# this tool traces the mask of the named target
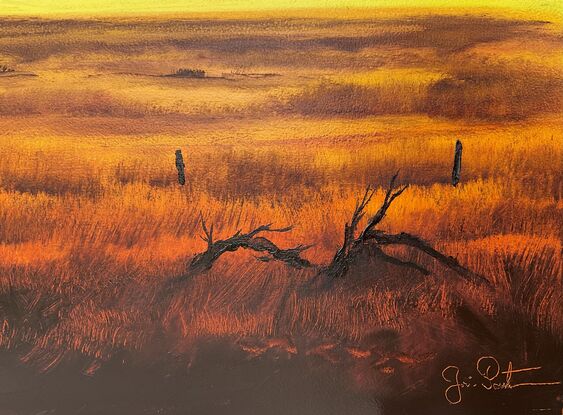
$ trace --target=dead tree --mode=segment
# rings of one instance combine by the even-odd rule
[[[375,228],[384,218],[393,201],[407,189],[408,185],[396,186],[397,174],[392,177],[383,202],[373,217],[369,219],[365,228],[356,236],[359,223],[365,214],[365,210],[375,193],[375,189],[368,187],[363,196],[357,203],[350,222],[345,225],[344,234],[344,240],[342,246],[335,255],[332,262],[321,272],[333,278],[343,278],[348,272],[350,267],[359,256],[363,254],[378,258],[386,262],[418,271],[425,275],[430,275],[429,271],[420,265],[414,262],[402,260],[384,252],[382,248],[389,245],[401,245],[414,248],[430,256],[458,274],[463,278],[474,283],[481,283],[490,284],[487,279],[461,266],[456,259],[439,252],[426,242],[419,238],[408,233],[390,234]]]
[[[293,227],[278,228],[280,229],[272,228],[272,224],[262,225],[247,233],[243,233],[240,229],[232,236],[223,240],[213,240],[213,224],[208,228],[202,214],[201,219],[201,224],[204,234],[201,238],[207,243],[207,250],[196,255],[192,260],[188,268],[188,274],[193,275],[210,269],[214,263],[223,253],[236,251],[238,248],[247,249],[266,254],[257,258],[262,261],[266,261],[276,260],[281,261],[295,268],[307,268],[313,266],[308,260],[301,257],[301,253],[311,247],[310,245],[299,245],[295,247],[287,249],[282,249],[268,239],[258,235],[263,232],[271,232],[284,233],[290,231]]]

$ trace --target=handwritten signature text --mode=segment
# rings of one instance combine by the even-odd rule
[[[476,362],[476,368],[478,377],[468,376],[462,376],[459,366],[449,365],[442,370],[442,378],[447,384],[444,394],[446,400],[453,405],[460,404],[463,399],[462,393],[463,389],[479,388],[486,391],[504,390],[525,387],[542,387],[556,385],[561,385],[561,381],[548,381],[532,382],[521,379],[522,374],[540,370],[543,367],[528,367],[516,369],[513,367],[513,363],[509,360],[505,370],[501,370],[501,366],[498,360],[492,356],[482,356]],[[518,382],[515,378],[520,378]]]

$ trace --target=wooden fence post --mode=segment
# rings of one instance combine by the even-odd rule
[[[455,188],[460,181],[461,175],[462,146],[461,140],[457,140],[455,148],[454,164],[452,174],[452,184]]]
[[[178,171],[178,181],[180,185],[184,186],[186,181],[185,174],[185,166],[181,150],[179,149],[175,151],[176,159],[176,167]]]

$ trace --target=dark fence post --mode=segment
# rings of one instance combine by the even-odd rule
[[[455,188],[460,181],[461,173],[462,150],[462,144],[460,140],[457,140],[455,148],[454,164],[452,174],[452,184]]]
[[[185,185],[185,166],[181,150],[179,149],[175,151],[176,159],[176,167],[178,171],[178,181],[181,186]]]

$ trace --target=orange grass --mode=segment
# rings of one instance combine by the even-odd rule
[[[510,336],[525,336],[526,331],[513,331],[513,313],[551,339],[563,340],[561,256],[561,74],[556,64],[561,57],[561,41],[540,23],[456,17],[455,31],[445,20],[427,16],[407,19],[404,25],[386,21],[362,22],[333,21],[203,22],[113,21],[104,27],[60,21],[7,21],[8,28],[21,36],[0,39],[0,57],[40,76],[0,80],[0,347],[17,351],[23,360],[46,371],[75,356],[87,359],[87,374],[114,356],[149,356],[152,361],[168,350],[189,356],[201,338],[229,338],[257,354],[271,346],[299,353],[330,355],[334,345],[364,357],[367,338],[378,329],[392,328],[409,336],[409,347],[421,353],[480,342],[457,327],[455,309],[463,297]],[[399,168],[401,181],[412,186],[396,201],[382,225],[385,230],[417,234],[468,267],[487,276],[498,290],[495,294],[465,284],[427,258],[404,249],[394,249],[398,255],[419,261],[434,272],[429,278],[384,264],[353,272],[348,283],[322,293],[305,293],[302,286],[316,275],[312,270],[296,271],[279,264],[258,262],[250,252],[228,253],[219,259],[213,269],[163,297],[165,282],[184,273],[191,256],[205,249],[199,222],[200,213],[214,225],[218,239],[267,223],[296,226],[290,233],[268,235],[280,246],[314,244],[304,255],[317,265],[328,263],[341,242],[343,229],[365,185],[384,186]],[[206,68],[206,73],[231,79],[180,80],[156,76],[190,66]],[[464,146],[461,186],[454,188],[449,184],[454,143],[459,137]],[[187,166],[187,186],[177,185],[173,151],[182,148]],[[506,56],[484,69],[482,56],[497,56],[499,47]],[[274,73],[282,76],[249,78],[244,75]],[[298,45],[283,39],[300,34]],[[529,83],[526,69],[539,76]],[[527,40],[535,42],[535,50],[526,50]],[[519,66],[519,57],[525,56],[529,66]],[[305,344],[291,344],[296,338],[305,338]],[[252,338],[271,345],[252,344]],[[384,197],[380,188],[374,200]]]
[[[414,185],[396,202],[382,226],[392,231],[404,230],[420,235],[492,281],[528,319],[557,336],[563,320],[558,307],[561,279],[560,206],[557,173],[529,154],[558,159],[561,150],[556,139],[546,139],[540,134],[560,136],[547,119],[528,126],[498,127],[491,140],[483,125],[465,126],[464,183],[455,190],[447,182],[449,163],[445,162],[453,141],[424,131],[425,120],[415,142],[411,137],[412,119],[408,127],[392,127],[393,137],[366,137],[356,144],[357,152],[349,153],[337,142],[300,155],[307,159],[311,186],[298,182],[309,178],[290,175],[295,150],[281,142],[259,143],[254,155],[245,149],[213,152],[205,146],[187,145],[188,185],[184,189],[175,184],[172,137],[156,141],[151,136],[127,142],[119,138],[90,139],[69,147],[74,137],[49,136],[37,164],[28,164],[35,156],[26,139],[6,141],[2,159],[3,177],[0,260],[4,293],[16,292],[14,311],[7,310],[0,342],[7,348],[22,341],[33,346],[24,358],[46,370],[73,351],[102,361],[120,350],[141,350],[150,345],[161,314],[175,350],[189,351],[196,339],[209,336],[262,338],[298,334],[324,339],[334,338],[356,345],[366,333],[385,326],[403,330],[410,316],[449,316],[456,300],[444,282],[457,279],[426,259],[415,256],[437,273],[429,280],[384,266],[365,275],[373,281],[358,290],[347,290],[302,297],[297,288],[314,275],[309,271],[297,272],[278,264],[262,264],[243,251],[225,255],[209,273],[202,275],[173,297],[168,305],[159,303],[158,286],[168,279],[183,273],[191,255],[205,249],[200,239],[199,212],[215,227],[218,238],[271,221],[278,225],[294,224],[293,232],[271,236],[279,245],[315,244],[304,256],[318,264],[328,263],[341,241],[342,229],[363,186],[372,178],[379,184],[399,166],[405,166],[401,177]],[[279,179],[293,188],[291,193],[266,182],[258,186],[237,183],[243,174],[263,180],[273,160],[277,160]],[[477,291],[473,295],[487,313],[496,313],[490,295]],[[215,179],[206,181],[195,165],[205,164]],[[531,188],[529,184],[535,173],[544,179]],[[526,164],[526,169],[511,170],[511,166]],[[406,152],[412,146],[418,156]],[[355,172],[353,179],[343,166]],[[39,324],[46,318],[52,325]]]

